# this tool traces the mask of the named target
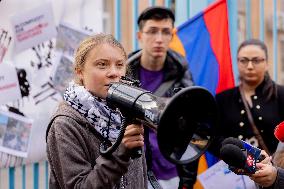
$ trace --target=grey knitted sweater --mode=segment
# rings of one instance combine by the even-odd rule
[[[136,189],[143,189],[147,188],[147,182],[145,158],[144,156],[134,160],[130,159],[129,151],[121,144],[117,150],[113,154],[110,158],[102,157],[99,152],[99,146],[102,141],[102,137],[96,131],[82,115],[66,103],[62,102],[59,106],[49,125],[47,132],[47,153],[51,171],[49,185],[51,189],[55,188],[68,189],[82,188],[87,189],[111,189],[115,188]]]

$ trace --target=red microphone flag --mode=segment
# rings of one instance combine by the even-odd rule
[[[284,142],[284,121],[282,122],[276,126],[275,131],[274,129],[274,134],[277,139],[281,142]]]

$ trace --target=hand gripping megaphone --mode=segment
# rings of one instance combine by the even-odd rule
[[[198,86],[184,88],[179,91],[171,98],[164,98],[155,96],[150,92],[123,82],[119,82],[110,84],[106,100],[109,105],[119,108],[124,116],[133,118],[140,121],[144,125],[154,129],[157,133],[157,137],[159,148],[164,157],[174,164],[186,164],[195,160],[203,154],[212,140],[214,135],[214,130],[217,120],[217,108],[215,99],[210,92],[203,88]],[[121,143],[125,130],[127,124],[123,124],[119,135],[117,139],[113,144],[105,145],[101,145],[100,150],[101,154],[106,156],[112,153],[118,146]]]

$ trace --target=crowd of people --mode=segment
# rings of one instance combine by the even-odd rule
[[[47,153],[50,166],[50,188],[126,188],[133,189],[158,188],[171,189],[175,188],[184,189],[192,189],[196,181],[198,160],[192,162],[185,165],[176,165],[171,163],[163,157],[159,149],[155,132],[139,123],[135,122],[128,125],[122,139],[121,143],[112,155],[106,156],[100,154],[100,144],[108,142],[113,143],[118,137],[125,118],[120,110],[109,105],[106,101],[108,90],[112,82],[119,82],[122,75],[141,81],[141,88],[150,91],[157,96],[171,98],[175,93],[174,89],[193,86],[194,82],[186,58],[168,48],[173,35],[175,16],[169,8],[155,7],[146,8],[140,15],[137,22],[139,29],[136,35],[142,49],[131,53],[128,57],[122,45],[110,34],[97,34],[87,38],[81,42],[76,52],[74,67],[75,78],[69,85],[64,94],[64,100],[58,107],[56,112],[50,121],[47,131]],[[284,120],[284,88],[272,81],[268,73],[268,51],[266,45],[259,40],[252,39],[243,42],[238,49],[238,56],[239,85],[216,95],[220,123],[218,127],[220,135],[213,145],[228,137],[236,137],[264,150],[268,153],[267,158],[275,153],[278,143],[273,133],[276,125]],[[284,171],[277,162],[272,165],[273,160],[257,163],[258,171],[249,177],[261,187],[284,188]],[[142,157],[132,158],[131,151],[138,147],[142,147]],[[218,157],[218,149],[212,148],[215,153]]]

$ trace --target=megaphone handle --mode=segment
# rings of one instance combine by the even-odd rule
[[[131,150],[131,155],[130,155],[132,159],[138,158],[141,157],[142,153],[142,147],[137,147]]]
[[[131,158],[131,159],[135,159],[141,157],[142,155],[142,147],[137,147],[133,149],[132,149],[130,154]],[[128,125],[132,123],[132,124],[135,123],[140,124],[142,123],[138,121],[135,119],[131,119],[133,120],[126,119],[126,124]]]
[[[129,123],[128,121],[123,121],[123,123],[120,131],[116,140],[113,145],[106,149],[105,148],[104,143],[101,143],[100,148],[100,153],[104,156],[109,156],[117,149],[121,142],[123,138],[125,131],[126,128]],[[130,157],[133,159],[141,157],[142,153],[142,147],[139,147],[132,149],[130,153]]]

